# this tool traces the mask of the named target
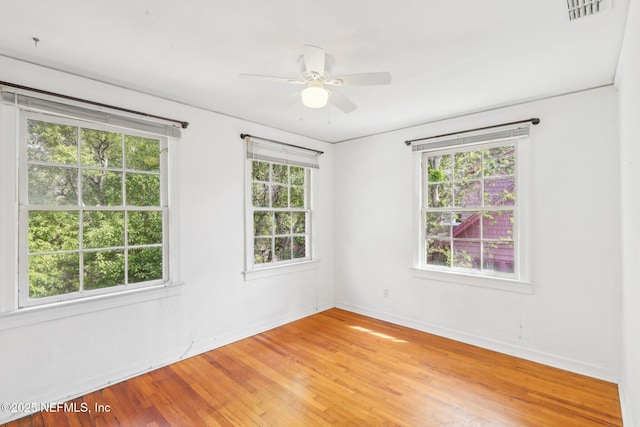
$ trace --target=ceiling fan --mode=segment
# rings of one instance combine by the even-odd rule
[[[329,102],[345,113],[353,112],[357,107],[354,103],[334,89],[328,89],[327,86],[350,86],[385,85],[391,83],[391,76],[389,72],[377,72],[335,76],[331,75],[332,58],[321,48],[310,45],[303,45],[303,55],[298,59],[302,78],[298,79],[252,74],[239,74],[243,77],[283,83],[302,85],[306,86],[301,92],[302,103],[309,108],[324,108]]]

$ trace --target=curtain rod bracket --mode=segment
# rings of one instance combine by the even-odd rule
[[[460,131],[443,134],[422,138],[415,139],[411,140],[406,140],[405,143],[406,146],[410,146],[414,142],[442,137],[449,136],[476,131],[483,130],[510,125],[526,123],[530,122],[534,125],[538,125],[540,122],[540,118],[531,118],[529,119],[512,122],[482,127]]]

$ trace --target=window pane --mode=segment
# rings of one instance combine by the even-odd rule
[[[160,175],[156,174],[146,174],[126,173],[126,197],[128,206],[160,206]]]
[[[514,247],[513,242],[483,242],[483,269],[486,270],[507,273],[514,273]]]
[[[78,181],[78,170],[74,168],[53,167],[34,165],[30,165],[28,169],[28,202],[32,205],[41,205],[74,206],[78,205],[77,185]]]
[[[293,252],[293,258],[302,258],[306,257],[306,238],[303,236],[295,236],[293,239],[293,244],[292,248]]]
[[[81,164],[85,166],[96,166],[104,168],[110,167],[113,168],[122,168],[122,134],[88,129],[82,129],[81,152]]]
[[[273,164],[273,181],[277,183],[288,184],[289,182],[289,169],[287,165]]]
[[[445,212],[447,213],[426,213],[426,235],[429,237],[450,237],[451,213]]]
[[[476,242],[453,240],[453,251],[452,266],[455,268],[461,268],[475,270],[480,270],[480,242]]]
[[[290,212],[275,212],[275,223],[276,227],[275,230],[275,234],[291,234],[291,228],[292,216]]]
[[[269,198],[269,186],[266,184],[260,184],[254,183],[252,186],[252,202],[254,207],[270,207]]]
[[[305,200],[304,187],[291,187],[291,207],[294,208],[304,208],[305,206]]]
[[[290,169],[290,173],[291,185],[303,186],[305,182],[305,172],[304,168],[295,166],[291,166]]]
[[[450,241],[446,240],[429,239],[427,240],[426,257],[426,263],[430,265],[450,266],[451,249],[450,248]]]
[[[41,161],[50,163],[67,164],[77,164],[77,127],[34,120],[28,120],[27,151],[27,157],[29,161]]]
[[[30,211],[28,223],[29,230],[28,235],[28,247],[30,253],[37,253],[79,249],[79,217],[77,211]]]
[[[427,178],[428,182],[432,183],[444,181],[450,181],[452,177],[452,155],[446,155],[444,156],[429,156],[427,159]]]
[[[482,151],[467,151],[454,154],[454,179],[457,181],[462,180],[466,180],[480,177],[482,172]]]
[[[481,188],[481,182],[476,180],[475,181],[471,181],[456,183],[454,187],[454,205],[458,207],[478,207],[482,205]]]
[[[157,248],[147,248],[129,249],[128,269],[128,283],[134,283],[162,279],[163,275],[162,248]]]
[[[120,285],[124,284],[125,276],[125,271],[124,252],[121,250],[114,250],[110,251],[87,252],[83,255],[84,265],[84,278],[83,287],[87,290],[102,288]]]
[[[292,232],[297,234],[306,233],[306,212],[292,212]]]
[[[291,249],[291,237],[275,237],[275,248],[274,261],[288,260],[292,258]]]
[[[256,264],[272,262],[273,261],[272,240],[271,238],[255,238],[254,241],[254,261]]]
[[[451,206],[452,202],[452,188],[451,184],[434,184],[428,186],[428,192],[427,196],[428,200],[428,207],[447,207]]]
[[[260,181],[269,182],[270,180],[269,174],[270,164],[268,163],[254,160],[252,163],[252,179],[255,181]]]
[[[481,227],[481,216],[479,212],[452,212],[453,224],[452,234],[454,238],[477,239],[481,237],[480,233]]]
[[[515,205],[515,181],[513,177],[503,177],[505,178],[489,179],[485,180],[485,185],[484,200],[486,206],[511,206]]]
[[[273,233],[273,212],[259,212],[254,212],[254,236],[271,236]]]
[[[283,185],[272,185],[272,197],[273,207],[280,208],[285,208],[289,207],[288,198],[288,187]]]
[[[162,243],[163,235],[163,231],[162,212],[156,211],[130,211],[127,216],[128,218],[128,226],[127,233],[129,245],[141,245],[158,244]]]
[[[59,254],[38,255],[29,257],[29,298],[37,298],[65,294],[79,291],[79,253],[63,253]]]
[[[498,240],[513,240],[513,211],[496,211],[494,212],[485,212],[483,215],[482,227],[483,233],[483,239]]]
[[[85,205],[90,206],[122,206],[122,174],[120,173],[102,170],[84,170],[82,173],[82,198]]]
[[[125,139],[126,159],[126,168],[131,169],[146,171],[160,171],[160,141],[156,139],[133,136],[126,135]]]
[[[105,248],[117,246],[124,246],[124,212],[96,211],[85,211],[83,215],[83,248]]]
[[[486,177],[508,175],[513,175],[515,172],[515,146],[503,146],[484,150],[484,176]]]

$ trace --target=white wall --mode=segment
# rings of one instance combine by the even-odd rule
[[[0,402],[58,402],[102,387],[108,384],[305,316],[334,305],[333,226],[333,146],[246,122],[9,59],[0,56],[2,80],[183,120],[191,122],[181,140],[172,146],[171,154],[177,163],[175,213],[178,217],[180,279],[185,284],[152,300],[126,299],[126,305],[114,307],[110,300],[87,304],[74,304],[52,309],[25,310],[21,314],[0,314]],[[309,270],[248,281],[243,281],[244,201],[243,143],[239,136],[243,132],[316,148],[324,151],[314,184],[316,191],[314,216],[318,257],[322,260]],[[10,115],[5,108],[0,125],[0,225],[0,300],[0,308],[6,312],[15,302],[8,299],[15,284],[15,147]],[[0,412],[0,423],[7,420],[7,413]]]
[[[620,208],[618,170],[619,166],[617,96],[612,86],[438,122],[343,143],[336,146],[336,265],[337,305],[354,311],[615,382],[619,379],[621,361]],[[402,141],[448,132],[525,119],[539,116],[542,124],[533,127],[530,139],[532,187],[531,214],[533,231],[532,252],[533,295],[416,278],[411,272],[414,235],[413,213],[415,193],[413,155]],[[384,298],[383,289],[389,289],[389,296]]]
[[[637,124],[640,111],[640,6],[637,2],[631,2],[629,12],[623,50],[617,77],[617,84],[619,88],[620,112],[622,225],[623,295],[623,352],[624,364],[621,385],[621,396],[625,426],[640,425],[640,244],[640,192],[639,188],[640,178],[640,129]]]

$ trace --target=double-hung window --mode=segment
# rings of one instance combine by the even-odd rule
[[[24,307],[160,285],[169,282],[167,136],[96,123],[57,114],[20,110],[19,143],[19,258],[19,306]]]
[[[524,212],[521,208],[522,197],[521,148],[518,140],[528,135],[528,127],[472,137],[415,145],[413,150],[419,152],[421,169],[420,232],[419,268],[430,270],[506,278],[519,280],[523,278],[527,270],[522,241],[524,234]]]
[[[287,146],[274,142],[258,140],[251,136],[247,142],[248,187],[247,192],[247,248],[246,271],[252,271],[265,267],[291,264],[312,260],[311,227],[312,220],[311,197],[311,170],[318,167],[317,154],[304,149]]]

